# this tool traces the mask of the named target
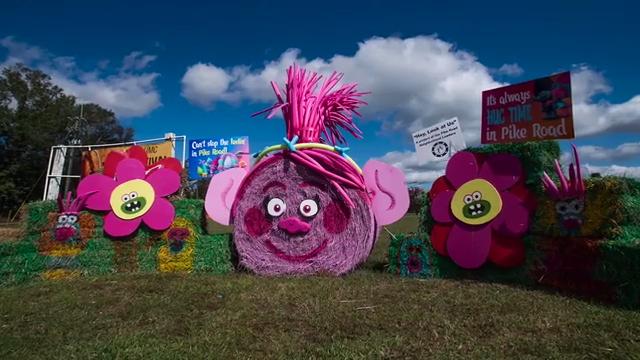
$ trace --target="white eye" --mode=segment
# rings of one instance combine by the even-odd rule
[[[58,222],[61,223],[65,223],[69,220],[68,219],[67,215],[60,215],[58,218]]]
[[[130,199],[133,199],[137,197],[138,196],[137,192],[131,192],[129,195]]]
[[[270,216],[277,217],[282,215],[286,209],[286,205],[284,201],[278,198],[271,198],[267,204],[267,211]]]
[[[68,222],[71,223],[75,223],[78,219],[76,215],[69,215],[68,218]]]
[[[569,205],[566,202],[562,201],[557,203],[556,203],[555,207],[558,214],[563,214],[567,213],[569,209]]]
[[[576,199],[570,205],[571,208],[574,212],[579,213],[583,211],[584,209],[584,204],[582,200]]]
[[[482,194],[478,191],[477,191],[472,194],[472,197],[474,201],[478,201],[482,199]]]
[[[123,202],[125,202],[129,201],[130,197],[129,198],[129,194],[126,194],[121,197],[121,198]]]
[[[463,200],[465,204],[470,204],[472,201],[473,203],[473,199],[472,195],[465,195]]]
[[[311,199],[307,199],[303,201],[302,201],[300,205],[300,211],[303,216],[307,217],[311,217],[315,216],[318,212],[318,205],[316,201]]]

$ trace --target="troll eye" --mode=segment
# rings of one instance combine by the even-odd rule
[[[571,208],[574,212],[579,213],[583,211],[584,209],[584,204],[582,200],[576,199],[570,205]]]
[[[138,195],[138,193],[134,191],[134,192],[129,193],[129,198],[132,199],[136,198]]]
[[[68,215],[67,222],[70,223],[76,223],[78,219],[79,218],[75,215]]]
[[[299,208],[302,215],[306,217],[311,217],[315,216],[318,212],[318,204],[315,200],[309,199],[305,199],[307,200],[303,200],[300,204],[300,208]]]
[[[126,194],[122,196],[121,199],[124,202],[126,202],[130,200],[130,198],[129,194]]]
[[[555,207],[558,214],[564,214],[568,212],[569,208],[569,204],[563,201],[556,203]]]
[[[285,211],[286,209],[286,205],[284,201],[282,199],[278,198],[273,198],[268,201],[267,206],[267,212],[270,216],[274,217],[278,217],[282,215]]]
[[[66,223],[68,220],[68,216],[66,215],[59,215],[57,221],[60,223]]]
[[[478,201],[482,199],[482,194],[478,191],[477,191],[472,194],[472,197],[474,201]]]
[[[463,200],[465,204],[471,204],[469,203],[473,202],[473,196],[471,195],[465,195]]]

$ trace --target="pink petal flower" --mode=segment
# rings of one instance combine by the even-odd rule
[[[164,230],[170,227],[174,219],[175,214],[175,210],[172,204],[167,200],[161,197],[157,197],[154,202],[152,206],[147,213],[142,216],[142,219],[146,225],[150,228],[154,230]]]
[[[115,181],[113,179],[101,174],[92,174],[82,179],[79,184],[77,190],[78,196],[94,191],[96,192],[88,196],[85,205],[88,208],[93,210],[102,211],[111,210],[110,201],[110,195],[116,185]]]
[[[118,184],[120,184],[131,180],[138,179],[145,179],[145,166],[140,161],[131,158],[127,158],[119,162],[116,169],[116,174],[115,176]]]
[[[449,161],[446,168],[445,175],[447,179],[456,189],[463,185],[465,183],[477,177],[478,173],[478,165],[475,157],[473,153],[465,151],[462,151],[455,154]]]
[[[147,176],[146,181],[151,184],[154,189],[156,196],[166,196],[171,194],[177,191],[180,187],[180,178],[179,174],[172,170],[161,168],[153,171]]]
[[[527,231],[529,224],[529,211],[521,199],[514,195],[508,192],[502,192],[501,195],[503,206],[501,213],[493,220],[491,224],[493,229],[502,234],[508,236],[516,237],[522,235]]]
[[[489,157],[483,164],[479,173],[479,177],[488,181],[499,191],[504,191],[515,185],[522,175],[522,167],[520,161],[517,157],[510,154],[497,154]]]
[[[480,226],[466,226],[455,222],[449,236],[447,242],[447,251],[452,260],[458,265],[463,268],[470,269],[474,269],[478,268],[484,264],[488,257],[491,245],[491,226],[486,225]]]
[[[445,190],[437,194],[432,203],[431,208],[431,213],[435,221],[439,223],[443,223],[448,224],[453,222],[450,211],[450,204],[454,194],[454,192],[449,190]]]
[[[122,237],[130,235],[136,231],[139,226],[141,221],[140,217],[129,220],[125,220],[118,217],[112,212],[109,212],[104,218],[104,229],[107,234],[114,237]]]

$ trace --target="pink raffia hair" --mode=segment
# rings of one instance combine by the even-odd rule
[[[584,182],[582,177],[578,153],[576,147],[572,144],[575,165],[570,163],[569,170],[569,179],[567,180],[557,159],[555,161],[555,169],[560,181],[560,189],[545,171],[543,173],[542,179],[545,192],[554,200],[565,200],[575,198],[583,198],[586,192]]]
[[[272,106],[251,116],[267,113],[267,119],[272,118],[278,110],[282,111],[286,127],[286,140],[289,148],[281,153],[298,163],[325,177],[351,207],[355,206],[343,188],[346,187],[366,191],[364,179],[359,170],[347,160],[345,152],[349,148],[343,148],[337,145],[348,144],[339,129],[345,130],[356,138],[361,139],[363,134],[353,121],[353,114],[360,116],[356,109],[367,103],[360,99],[365,93],[356,91],[357,83],[346,84],[334,90],[344,75],[334,72],[325,80],[316,94],[318,83],[323,77],[313,72],[309,72],[295,65],[288,67],[284,98],[276,82],[270,82],[278,101]],[[299,144],[308,143],[332,145],[335,151],[318,148],[295,149],[295,143]]]
[[[86,201],[89,196],[96,191],[93,191],[88,193],[84,194],[73,200],[72,199],[72,193],[67,191],[66,198],[63,199],[63,195],[61,193],[57,200],[59,211],[61,213],[73,213],[77,214],[82,210]]]

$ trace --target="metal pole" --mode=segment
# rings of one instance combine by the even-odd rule
[[[47,199],[46,198],[48,192],[50,177],[50,173],[53,159],[53,155],[55,146],[52,146],[50,151],[50,155],[46,173],[45,183],[43,197],[43,201]]]

